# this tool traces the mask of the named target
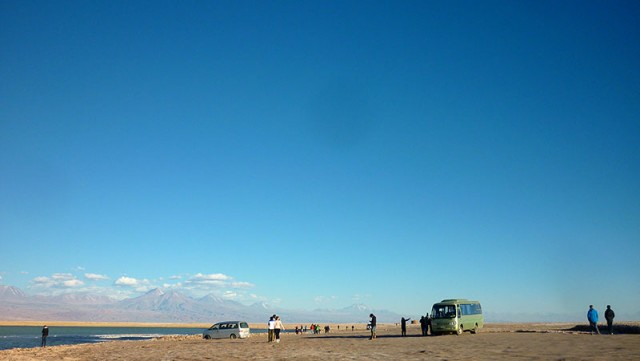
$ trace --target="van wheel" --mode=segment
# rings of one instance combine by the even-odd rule
[[[475,328],[474,327],[471,331],[472,334],[477,334],[478,330],[478,326],[476,323]]]
[[[457,333],[457,335],[462,335],[462,334],[464,330],[463,331],[463,327],[462,325],[458,328]]]
[[[209,335],[205,335],[204,338],[204,339],[209,340],[211,337]]]
[[[230,337],[230,339],[235,339],[238,337],[234,334],[231,334]]]

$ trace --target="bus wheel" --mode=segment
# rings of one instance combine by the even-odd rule
[[[457,330],[457,335],[462,335],[463,331],[463,327],[461,324],[460,326]]]
[[[477,334],[478,330],[478,326],[477,324],[475,325],[476,327],[471,330],[472,335],[473,334]]]

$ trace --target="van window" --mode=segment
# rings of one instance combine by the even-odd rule
[[[480,304],[461,304],[460,306],[461,314],[464,315],[468,315],[481,314],[482,312]]]
[[[245,322],[241,322],[240,325],[241,328],[249,328],[248,324]]]
[[[453,305],[434,305],[432,312],[432,317],[435,318],[455,318],[456,316],[456,307]]]

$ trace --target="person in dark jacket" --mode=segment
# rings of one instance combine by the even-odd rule
[[[422,336],[427,336],[428,327],[427,323],[428,317],[428,313],[427,316],[423,316],[420,318],[420,322],[422,334]]]
[[[369,317],[371,318],[370,325],[371,335],[370,340],[372,340],[376,339],[376,317],[375,315],[371,313]]]
[[[607,322],[608,330],[609,334],[613,334],[612,329],[613,331],[613,320],[615,316],[615,314],[610,305],[607,305],[607,310],[606,310],[604,315]]]
[[[403,337],[406,336],[406,329],[407,331],[406,325],[407,321],[411,320],[410,319],[410,318],[405,319],[403,316],[401,319],[401,334]]]
[[[42,336],[41,347],[45,347],[46,345],[46,339],[48,336],[49,330],[47,326],[45,324],[42,330]]]

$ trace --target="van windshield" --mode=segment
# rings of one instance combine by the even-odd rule
[[[456,307],[453,305],[434,305],[432,311],[432,318],[455,318],[456,316]]]

